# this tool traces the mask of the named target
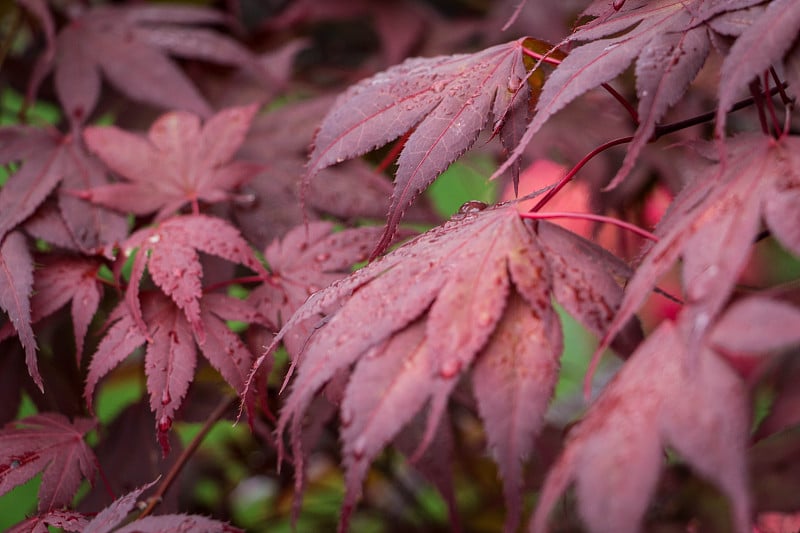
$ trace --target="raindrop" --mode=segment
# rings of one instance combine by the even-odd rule
[[[328,260],[331,256],[331,254],[327,252],[323,252],[316,255],[315,260],[318,262],[322,262]]]
[[[364,456],[366,449],[367,444],[366,439],[363,435],[357,438],[353,446],[353,455],[356,460],[361,460]]]
[[[158,423],[158,432],[164,433],[170,430],[172,425],[172,420],[164,414],[160,419]]]
[[[171,401],[171,397],[169,393],[168,389],[165,389],[162,394],[161,403],[162,405],[166,405],[170,403]]]
[[[450,379],[456,376],[459,372],[463,363],[458,359],[451,359],[442,364],[440,368],[440,376],[445,379]]]
[[[441,93],[446,87],[447,84],[443,81],[436,81],[432,86],[432,90],[437,93]]]
[[[341,411],[340,418],[342,427],[347,427],[351,425],[354,419],[354,415],[352,409],[346,408]]]
[[[478,319],[477,321],[479,325],[484,327],[488,326],[492,323],[492,319],[490,313],[486,311],[484,311],[479,314]]]

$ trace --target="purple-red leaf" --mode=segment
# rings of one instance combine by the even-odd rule
[[[800,31],[800,4],[792,0],[774,0],[768,4],[766,8],[755,21],[740,34],[723,63],[720,72],[716,126],[717,135],[722,136],[725,130],[726,116],[740,92],[752,79],[758,77],[773,64],[781,63],[784,55],[797,40],[797,36]]]
[[[172,514],[173,515],[150,516],[135,521],[119,529],[114,530],[115,533],[173,533],[177,531],[201,531],[205,533],[243,533],[240,529],[223,522],[196,515]]]
[[[14,487],[26,482],[38,473],[43,472],[39,495],[38,508],[40,512],[46,512],[70,503],[83,477],[92,480],[96,469],[96,461],[93,453],[83,439],[84,435],[95,426],[94,420],[78,419],[71,423],[62,414],[48,413],[33,416],[7,424],[0,432],[0,494],[4,494]]]
[[[38,369],[36,357],[36,343],[31,325],[31,308],[29,299],[32,291],[33,283],[33,261],[25,238],[21,233],[15,232],[6,236],[0,243],[0,308],[7,312],[12,326],[16,331],[25,350],[28,371],[40,390],[43,390],[43,383]]]
[[[688,358],[686,341],[671,322],[665,322],[641,346],[589,410],[583,421],[572,431],[561,457],[548,473],[531,526],[531,532],[545,532],[549,514],[571,482],[575,481],[580,513],[585,523],[598,532],[636,531],[640,529],[647,505],[654,492],[663,460],[662,446],[670,446],[701,475],[716,484],[732,502],[734,530],[740,533],[749,531],[749,500],[747,482],[746,448],[749,434],[749,399],[744,385],[727,365],[712,351],[706,348]]]
[[[533,446],[534,438],[543,424],[543,418],[558,377],[559,361],[563,346],[561,327],[556,312],[548,307],[545,316],[538,316],[517,293],[512,293],[504,315],[476,363],[472,373],[473,388],[480,414],[485,426],[490,454],[498,464],[504,483],[504,490],[507,507],[506,531],[516,531],[519,524],[522,502],[521,493],[523,480],[521,462],[526,460]],[[543,283],[542,294],[547,297],[547,286]]]
[[[264,323],[264,319],[246,303],[223,295],[211,294],[198,301],[198,327],[206,334],[202,338],[183,310],[160,293],[150,292],[142,297],[141,316],[137,319],[129,306],[122,302],[112,314],[111,320],[115,322],[109,329],[92,358],[83,395],[91,409],[93,392],[99,380],[137,348],[147,342],[145,354],[145,370],[151,410],[155,415],[159,441],[165,451],[169,449],[167,434],[194,376],[197,358],[197,344],[212,365],[239,394],[243,393],[245,378],[254,358],[241,339],[228,329],[224,320],[245,320]]]
[[[84,533],[105,533],[111,531],[124,520],[133,509],[141,493],[155,484],[155,482],[151,482],[142,487],[136,489],[117,499],[104,509],[97,513],[91,521],[85,525]]]
[[[231,160],[243,141],[258,106],[252,105],[224,110],[213,116],[201,127],[200,118],[187,112],[171,112],[163,115],[153,123],[146,139],[116,127],[89,127],[84,130],[84,138],[89,148],[94,152],[116,173],[128,181],[94,188],[83,192],[90,201],[121,211],[143,215],[158,211],[158,218],[163,219],[188,203],[195,205],[199,201],[210,203],[218,202],[228,198],[230,191],[250,179],[260,169],[257,165]]]
[[[211,108],[180,68],[167,57],[165,53],[248,68],[258,75],[265,73],[255,57],[234,41],[215,32],[185,27],[190,24],[217,23],[224,21],[224,14],[206,8],[147,6],[121,7],[99,6],[88,10],[70,22],[57,36],[56,53],[46,50],[38,65],[36,78],[28,93],[35,91],[42,76],[55,65],[55,80],[56,92],[71,121],[77,124],[83,123],[92,112],[99,98],[102,74],[118,89],[132,99],[167,108],[184,109],[205,116],[211,115]]]
[[[127,256],[135,248],[139,248],[134,261],[126,298],[133,317],[144,331],[139,304],[139,285],[146,265],[154,282],[184,311],[186,318],[202,340],[203,332],[200,316],[200,307],[202,267],[199,261],[198,251],[214,255],[235,263],[243,264],[258,273],[267,276],[266,272],[247,242],[242,238],[237,229],[224,220],[203,215],[191,215],[171,218],[152,228],[145,228],[135,233],[123,244]]]
[[[526,72],[522,57],[522,40],[517,40],[473,54],[410,59],[352,87],[340,97],[321,125],[316,137],[308,168],[309,177],[329,166],[366,153],[412,130],[400,155],[387,228],[376,250],[384,250],[389,244],[404,212],[420,192],[425,188],[458,157],[470,148],[490,117],[500,122],[511,103],[511,96],[518,92],[527,93]]]

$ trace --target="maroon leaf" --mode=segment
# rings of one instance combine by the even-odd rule
[[[240,529],[223,522],[196,515],[172,514],[174,515],[149,516],[129,524],[119,529],[113,530],[117,533],[172,533],[176,531],[202,531],[208,533],[242,533]]]
[[[33,261],[25,237],[17,231],[6,236],[0,243],[0,308],[7,312],[12,326],[16,331],[25,350],[25,356],[29,374],[40,389],[43,390],[43,383],[38,369],[36,357],[36,343],[31,325],[31,309],[29,300],[33,285]]]
[[[165,453],[169,450],[167,434],[194,376],[197,358],[196,343],[200,345],[205,356],[237,393],[243,393],[246,374],[252,363],[253,356],[239,338],[228,330],[224,320],[231,319],[264,321],[248,304],[222,295],[208,295],[198,302],[198,327],[207,334],[201,338],[197,330],[180,307],[159,293],[149,292],[142,297],[141,316],[137,318],[130,307],[122,303],[110,317],[114,322],[101,342],[90,363],[84,393],[84,397],[91,410],[94,390],[99,380],[137,348],[147,341],[145,356],[145,370],[151,410],[155,415],[159,441]],[[138,324],[141,319],[144,329]]]
[[[336,375],[355,364],[341,408],[343,449],[347,491],[343,516],[345,523],[359,494],[361,481],[371,460],[424,405],[429,402],[427,426],[414,457],[419,457],[434,437],[457,377],[465,373],[475,358],[486,357],[488,362],[478,364],[474,372],[485,372],[488,376],[474,378],[483,385],[493,381],[494,362],[517,316],[526,313],[536,325],[523,322],[526,332],[542,332],[529,340],[538,359],[550,360],[549,383],[535,398],[550,397],[561,342],[559,327],[551,306],[552,288],[549,266],[534,237],[511,206],[461,213],[443,226],[434,229],[309,298],[279,332],[271,349],[296,325],[312,317],[326,315],[293,365],[298,373],[279,417],[278,434],[290,428],[296,467],[302,471],[301,434],[303,416],[317,392]],[[511,485],[509,491],[519,489],[518,461],[530,449],[519,441],[535,432],[543,414],[543,410],[516,429],[510,429],[492,442],[503,456],[497,458]],[[506,302],[512,281],[514,286],[513,309],[506,309]],[[489,400],[484,406],[493,415],[498,407]],[[536,378],[548,382],[548,374]],[[527,396],[527,402],[541,403]]]
[[[96,276],[100,265],[96,260],[64,257],[53,259],[45,257],[44,266],[36,271],[33,288],[34,293],[31,299],[32,319],[34,323],[51,314],[71,300],[71,312],[76,345],[76,353],[79,365],[83,350],[84,340],[91,321],[98,307],[102,293],[102,287]]]
[[[83,439],[84,435],[96,425],[93,420],[79,419],[71,423],[61,414],[47,413],[32,416],[7,424],[0,432],[0,494],[4,494],[14,487],[25,482],[42,471],[38,508],[40,512],[50,511],[69,503],[77,490],[82,478],[92,480],[97,465],[94,455]]]
[[[203,339],[203,329],[200,317],[200,306],[202,269],[197,251],[202,251],[245,266],[265,276],[266,272],[247,243],[233,226],[221,219],[202,215],[190,215],[171,218],[154,227],[136,231],[123,245],[128,256],[136,248],[140,248],[134,260],[126,298],[133,317],[144,331],[139,304],[139,285],[146,265],[154,282],[183,310],[187,319],[196,333]]]
[[[257,165],[231,160],[242,142],[257,108],[252,106],[223,110],[211,118],[201,127],[199,117],[186,112],[171,112],[161,116],[151,127],[146,139],[113,126],[105,127],[89,127],[84,130],[84,138],[87,144],[111,169],[130,182],[100,186],[84,192],[85,196],[93,202],[121,211],[143,215],[158,211],[158,219],[164,219],[189,202],[195,206],[198,201],[212,203],[228,199],[230,191],[250,179],[259,169]]]
[[[797,36],[800,31],[800,5],[790,0],[773,0],[763,12],[737,39],[723,63],[720,72],[716,129],[718,135],[723,136],[726,122],[726,114],[730,109],[739,93],[752,79],[759,76],[773,64],[780,62],[785,54],[797,40]]]
[[[48,533],[52,530],[47,526],[50,526],[71,532],[82,532],[87,522],[86,518],[82,515],[74,511],[62,510],[52,510],[44,514],[29,518],[7,530],[6,533]]]
[[[662,446],[671,446],[700,474],[715,483],[732,502],[734,530],[743,533],[749,530],[749,502],[745,451],[749,433],[749,402],[745,388],[729,367],[710,350],[704,349],[688,362],[685,341],[674,325],[666,321],[641,346],[589,410],[583,421],[572,431],[563,453],[547,476],[531,526],[531,531],[545,531],[548,517],[558,498],[574,479],[582,519],[596,531],[634,531],[640,529],[647,505],[655,490],[662,459]]]
[[[710,344],[731,352],[740,352],[754,354],[768,352],[800,343],[800,309],[788,303],[759,296],[754,296],[734,303],[716,323],[710,336]]]
[[[85,525],[84,533],[103,533],[111,531],[125,519],[134,508],[140,495],[146,490],[155,484],[155,482],[151,482],[117,499],[104,509],[96,514],[96,515],[90,522]]]
[[[349,274],[353,265],[366,259],[380,232],[379,228],[365,227],[333,232],[334,226],[327,222],[315,222],[305,226],[298,226],[288,233],[282,241],[275,241],[266,248],[264,255],[272,273],[268,281],[252,291],[247,299],[268,318],[275,329],[279,329],[311,294]],[[301,327],[297,328],[285,341],[288,351],[293,358],[298,355],[315,324],[316,319],[310,319]]]
[[[245,67],[260,75],[265,74],[256,58],[237,43],[217,33],[202,29],[186,28],[188,24],[218,23],[224,20],[223,14],[206,8],[146,6],[124,7],[98,6],[85,12],[62,29],[57,38],[55,58],[46,57],[40,61],[39,71],[46,72],[55,64],[55,80],[56,92],[71,121],[79,124],[85,121],[95,107],[100,93],[101,73],[118,89],[132,99],[167,108],[183,109],[205,116],[212,114],[209,105],[182,71],[164,53]],[[35,90],[35,84],[28,91]]]
[[[94,186],[105,182],[104,174],[98,163],[86,154],[83,147],[69,136],[63,137],[50,130],[28,127],[14,127],[0,130],[0,162],[22,162],[22,166],[0,190],[0,238],[33,214],[63,180],[62,190],[59,196],[59,208],[63,222],[70,234],[73,245],[83,251],[123,238],[127,231],[124,217],[100,207],[94,207],[75,197],[65,194],[64,190]],[[49,239],[50,228],[44,227],[42,238]],[[66,244],[63,239],[57,239],[56,244]]]
[[[504,490],[508,513],[505,526],[505,531],[514,531],[518,529],[522,505],[521,493],[523,480],[520,462],[527,458],[532,448],[535,436],[539,431],[544,420],[544,415],[556,383],[559,367],[558,363],[563,347],[561,328],[557,315],[552,308],[548,308],[545,317],[538,316],[517,293],[512,293],[504,315],[476,363],[473,372],[473,388],[480,414],[485,426],[490,453],[499,466],[504,482]]]
[[[578,29],[562,42],[560,46],[579,41],[593,41],[572,50],[547,80],[540,95],[535,114],[527,130],[512,154],[494,175],[502,173],[521,155],[524,149],[549,118],[579,96],[613,79],[625,70],[634,58],[639,57],[637,64],[637,92],[640,99],[639,108],[643,115],[635,137],[634,144],[613,184],[622,179],[632,166],[639,150],[649,139],[656,123],[668,108],[683,95],[708,54],[708,38],[703,27],[704,22],[721,12],[748,4],[747,0],[731,5],[720,3],[708,4],[698,0],[679,2],[672,0],[633,0],[625,3],[621,9],[614,11],[607,2],[598,2],[587,10],[587,14],[599,16]],[[749,4],[759,3],[756,0],[749,0]]]
[[[492,47],[475,54],[410,59],[352,87],[340,97],[321,125],[316,137],[308,168],[309,179],[324,168],[368,152],[400,136],[413,129],[399,158],[387,228],[376,250],[384,250],[389,244],[403,214],[416,196],[425,188],[459,156],[472,146],[491,115],[499,127],[515,93],[528,91],[527,84],[520,83],[527,76],[522,58],[522,40]]]
[[[616,335],[655,286],[658,280],[681,255],[684,260],[682,275],[687,301],[693,304],[694,340],[699,339],[727,299],[745,265],[758,228],[761,200],[775,182],[781,180],[785,167],[783,161],[796,142],[790,137],[778,143],[764,135],[740,136],[727,142],[728,160],[703,169],[676,198],[671,209],[659,224],[655,234],[661,238],[647,253],[626,288],[624,298],[613,321],[609,326],[597,353],[608,345],[608,340]]]

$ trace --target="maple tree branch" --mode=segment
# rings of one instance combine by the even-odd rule
[[[539,219],[566,218],[593,221],[612,224],[629,231],[644,238],[658,243],[658,237],[644,229],[639,227],[634,224],[612,217],[588,213],[568,212],[546,212],[542,213],[536,212],[520,213],[520,217],[534,220]]]
[[[785,92],[786,83],[782,81],[773,67],[770,67],[769,71],[779,91],[780,96],[782,101],[785,106],[793,106],[795,100]]]
[[[234,284],[253,283],[265,282],[277,288],[280,285],[270,276],[266,277],[257,275],[252,276],[244,276],[227,280],[223,280],[210,284],[202,289],[204,293],[209,293],[221,288],[229,286]]]
[[[780,136],[782,131],[782,127],[777,117],[777,115],[772,97],[768,94],[765,95],[766,106],[771,118],[775,135]],[[769,84],[770,75],[768,71],[765,71],[763,75],[764,81],[765,92],[768,93],[770,89],[770,82]]]
[[[757,110],[758,116],[762,131],[765,135],[769,135],[769,128],[764,107],[764,96],[762,93],[760,85],[760,81],[756,78],[750,85],[750,91]]]
[[[556,185],[545,194],[529,212],[537,212],[568,183],[572,180],[577,173],[593,158],[600,153],[612,147],[629,142],[634,138],[631,136],[627,136],[609,141],[598,147],[582,158]]]
[[[182,452],[154,493],[147,501],[147,505],[135,520],[138,520],[150,515],[158,504],[162,501],[164,495],[180,473],[188,461],[196,451],[213,426],[237,400],[237,396],[232,396],[224,399],[207,418],[199,432]]]

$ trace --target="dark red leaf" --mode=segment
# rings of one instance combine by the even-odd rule
[[[51,314],[71,300],[71,312],[76,345],[76,353],[79,365],[83,351],[84,341],[90,323],[98,307],[102,293],[102,287],[97,278],[97,272],[101,263],[91,259],[62,257],[57,259],[45,257],[43,266],[35,271],[33,294],[30,304],[32,309],[32,319],[34,323]]]
[[[104,533],[112,531],[123,521],[134,508],[140,495],[146,490],[155,484],[155,482],[151,482],[124,495],[113,502],[107,507],[96,514],[92,520],[85,525],[84,533]]]
[[[47,526],[50,526],[71,532],[82,532],[87,522],[86,518],[79,513],[73,511],[63,510],[52,510],[44,514],[29,518],[22,522],[6,530],[6,533],[50,533],[51,529]]]
[[[150,292],[142,297],[141,316],[137,319],[129,306],[122,302],[110,318],[115,322],[109,329],[92,358],[87,377],[84,397],[91,410],[94,390],[99,380],[137,348],[146,342],[145,367],[151,410],[155,415],[158,438],[165,452],[169,449],[167,434],[194,377],[197,358],[197,343],[209,361],[238,393],[243,393],[246,374],[252,364],[253,356],[240,339],[228,329],[224,319],[247,319],[254,322],[265,321],[247,303],[216,294],[208,295],[198,302],[198,327],[207,334],[201,338],[196,328],[189,322],[185,312],[160,293]]]
[[[126,298],[134,318],[144,331],[138,299],[139,285],[146,265],[154,282],[183,310],[187,319],[202,340],[203,335],[199,300],[202,294],[202,269],[197,251],[200,251],[217,256],[232,262],[242,264],[263,275],[268,275],[246,241],[242,238],[237,229],[222,219],[201,215],[172,217],[153,228],[145,228],[134,233],[123,245],[127,256],[139,247],[133,266]]]
[[[85,12],[62,29],[57,38],[55,57],[51,59],[46,52],[39,65],[39,78],[54,65],[56,92],[72,123],[83,123],[94,109],[100,93],[101,73],[118,89],[132,99],[167,108],[184,109],[205,116],[211,115],[211,108],[187,77],[164,53],[248,68],[258,75],[265,75],[256,58],[237,43],[215,32],[185,27],[191,24],[224,22],[224,14],[209,9],[197,7],[136,6],[130,7],[97,6]],[[30,92],[36,89],[37,83],[32,85]]]
[[[33,286],[33,261],[25,238],[21,233],[16,232],[6,235],[0,242],[0,308],[7,312],[12,326],[16,331],[25,350],[25,358],[30,375],[39,388],[43,391],[43,383],[37,366],[36,353],[37,348],[31,324],[31,309],[29,300]]]
[[[202,127],[198,117],[187,112],[171,112],[161,116],[151,127],[146,139],[113,126],[85,128],[84,138],[88,146],[116,173],[129,182],[106,185],[85,191],[85,195],[93,202],[121,211],[143,215],[158,211],[158,219],[164,219],[186,204],[199,201],[213,203],[229,198],[230,191],[250,179],[260,169],[257,165],[231,160],[242,142],[257,108],[252,106],[227,109],[213,116]]]
[[[706,347],[688,359],[686,341],[671,322],[665,322],[646,340],[589,410],[582,422],[572,431],[563,453],[546,478],[531,525],[531,531],[545,531],[548,517],[559,496],[575,481],[581,517],[595,531],[634,531],[640,529],[648,502],[654,493],[663,458],[662,447],[670,446],[702,476],[715,483],[732,502],[734,530],[741,533],[749,531],[749,501],[745,452],[749,436],[749,401],[745,387],[732,370]]]
[[[25,482],[42,471],[38,508],[40,512],[49,511],[70,503],[80,484],[82,478],[93,479],[96,467],[96,461],[93,453],[83,439],[84,435],[96,425],[91,419],[78,419],[71,423],[66,417],[55,412],[31,416],[8,424],[0,432],[0,494],[4,494],[14,487]]]
[[[717,135],[722,136],[725,130],[726,115],[743,88],[754,78],[759,76],[772,65],[781,62],[784,55],[796,41],[800,26],[800,4],[791,0],[774,0],[768,4],[766,8],[755,21],[741,33],[723,62],[720,73],[716,127]]]
[[[149,516],[131,523],[119,529],[113,530],[117,533],[173,533],[177,531],[202,531],[206,533],[241,533],[241,530],[226,523],[201,516],[193,515],[174,514],[172,515]]]
[[[544,316],[538,316],[517,293],[512,293],[504,315],[473,368],[473,389],[480,414],[485,426],[489,450],[504,480],[504,491],[508,513],[505,526],[505,531],[514,531],[518,529],[522,505],[522,488],[523,480],[521,462],[527,460],[544,419],[544,415],[555,387],[559,368],[559,360],[563,347],[561,327],[556,312],[550,307]],[[542,293],[547,297],[548,287],[543,283]]]
[[[323,168],[363,154],[383,145],[413,129],[399,158],[387,229],[376,250],[384,250],[389,244],[404,212],[420,192],[424,189],[459,156],[469,149],[491,116],[498,123],[504,116],[516,92],[527,93],[526,72],[522,59],[522,40],[492,47],[475,54],[410,59],[352,87],[340,97],[321,125],[316,137],[308,168],[309,179]]]

